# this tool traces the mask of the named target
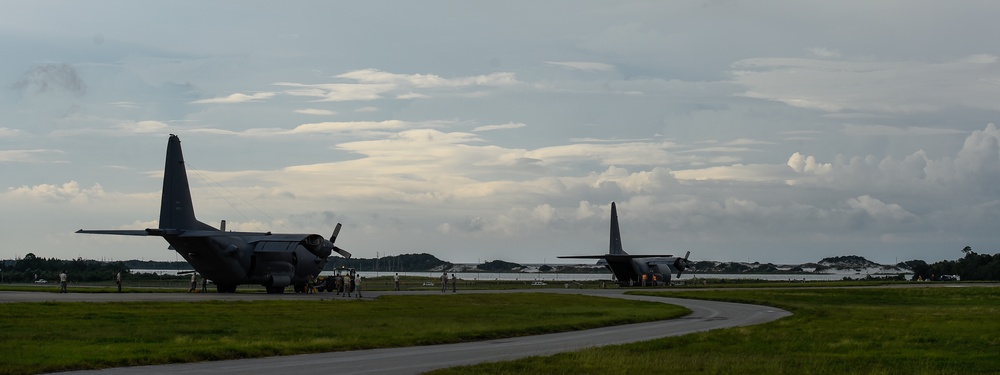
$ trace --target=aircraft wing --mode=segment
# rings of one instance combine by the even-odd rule
[[[123,235],[132,236],[147,236],[151,234],[146,230],[88,230],[80,229],[74,233],[95,234]]]
[[[574,256],[559,256],[556,258],[575,259],[628,259],[645,258],[668,257],[673,257],[673,255],[644,255],[622,254],[606,254],[604,255],[596,255]]]

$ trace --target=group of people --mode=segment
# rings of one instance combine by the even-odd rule
[[[443,272],[442,276],[440,278],[441,280],[442,292],[446,292],[448,283],[448,277],[447,272]],[[454,272],[451,277],[452,291],[453,293],[457,291],[457,278]]]
[[[197,273],[192,272],[190,283],[190,287],[188,291],[190,293],[198,293],[197,286],[198,282],[197,277]],[[201,292],[206,294],[207,290],[207,285],[208,279],[203,277],[202,280],[202,285]]]
[[[351,298],[352,292],[356,293],[357,298],[361,298],[361,278],[360,274],[355,276],[334,276],[335,288],[338,292],[338,296],[343,295]],[[306,293],[315,293],[314,280],[310,274],[307,279],[307,288]],[[441,277],[442,292],[446,292],[449,281],[447,272],[444,272]],[[396,272],[393,277],[393,291],[400,291],[400,276]],[[451,279],[452,292],[457,292],[457,277],[453,272]]]
[[[323,281],[319,281],[311,275],[307,276],[305,294],[311,294],[316,293],[318,288],[322,291],[324,285],[329,285],[323,282],[328,283],[332,281],[334,284],[333,288],[337,291],[338,296],[354,297],[361,298],[361,294],[362,276],[358,275],[331,276]],[[446,292],[450,281],[452,293],[457,292],[457,275],[453,273],[449,279],[447,272],[444,272],[440,277],[442,292]],[[393,291],[401,291],[400,275],[396,273],[392,277],[393,285]]]
[[[362,278],[359,274],[352,276],[338,276],[334,277],[335,287],[339,296],[355,297],[362,298],[361,292]],[[316,293],[316,280],[311,274],[307,278],[307,283],[305,293],[309,294]],[[64,270],[59,275],[60,293],[67,293],[67,286],[68,276]],[[198,282],[198,273],[191,273],[189,293],[194,293],[198,292],[197,288]],[[449,278],[446,271],[440,277],[442,292],[446,292],[449,284]],[[114,278],[117,286],[117,292],[121,294],[122,290],[123,281],[121,272],[117,272]],[[397,272],[393,277],[394,291],[400,291],[400,277]],[[452,292],[457,292],[457,276],[453,273],[450,280]],[[202,278],[202,285],[201,292],[207,292],[207,278]]]
[[[66,271],[61,271],[59,275],[59,293],[68,293],[68,287],[67,289],[68,280],[68,276]],[[115,276],[115,281],[117,285],[117,292],[120,293],[122,292],[122,276],[121,272],[117,272]],[[34,276],[37,281],[38,275],[36,273]]]
[[[339,296],[362,298],[361,290],[362,278],[360,275],[347,275],[341,276],[329,276],[324,282],[329,283],[332,279],[333,284],[333,288]],[[317,292],[317,282],[312,275],[308,275],[306,289],[305,293],[310,294]],[[324,286],[320,285],[318,289],[322,290]]]

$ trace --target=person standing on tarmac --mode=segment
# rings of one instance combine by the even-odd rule
[[[356,279],[355,285],[357,294],[357,298],[362,298],[361,291],[362,282],[362,278],[359,274]]]
[[[457,290],[457,280],[456,275],[453,271],[451,280],[452,286],[452,291],[454,294]]]
[[[197,275],[196,273],[192,273],[190,284],[189,293],[193,293],[197,292]]]
[[[393,279],[394,283],[394,291],[400,291],[400,279],[398,273],[396,273]]]
[[[448,273],[444,272],[441,277],[442,292],[446,292],[448,280],[447,274]]]

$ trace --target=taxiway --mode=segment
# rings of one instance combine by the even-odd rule
[[[465,343],[339,352],[233,360],[117,368],[94,371],[69,372],[63,374],[176,374],[306,373],[320,369],[334,369],[339,374],[412,374],[439,368],[521,358],[530,356],[547,355],[597,346],[629,343],[716,329],[764,323],[790,315],[787,311],[771,307],[734,303],[626,295],[622,289],[537,289],[506,291],[467,291],[462,293],[496,293],[529,292],[569,293],[675,304],[692,310],[692,314],[682,318],[569,332]],[[28,292],[0,292],[0,303],[25,302],[98,302],[127,301],[194,301],[216,299],[235,300],[313,299],[324,298],[323,294],[315,295],[292,294],[276,295],[240,293],[235,294],[135,293],[73,293],[63,294]],[[435,292],[367,292],[366,299],[385,294],[426,294]]]

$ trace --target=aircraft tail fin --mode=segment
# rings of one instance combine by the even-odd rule
[[[159,229],[187,229],[210,230],[214,228],[197,220],[193,208],[192,199],[179,137],[171,133],[168,143],[164,170],[159,225]]]
[[[610,241],[608,253],[612,255],[627,255],[627,253],[623,250],[616,207],[615,201],[611,203]]]

